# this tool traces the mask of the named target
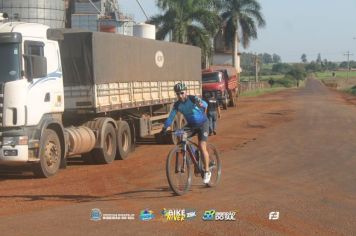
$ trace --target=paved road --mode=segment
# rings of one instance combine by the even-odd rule
[[[153,145],[139,147],[131,159],[108,166],[73,166],[53,178],[45,180],[38,180],[27,177],[2,178],[0,184],[0,235],[152,235],[240,235],[356,235],[356,148],[355,141],[356,107],[346,103],[338,93],[328,90],[317,80],[308,80],[305,88],[298,90],[292,90],[262,97],[242,100],[240,109],[223,113],[224,123],[220,122],[219,134],[211,139],[219,148],[222,153],[223,167],[223,175],[221,183],[217,188],[209,189],[202,187],[200,178],[195,180],[192,191],[188,195],[174,198],[168,188],[164,174],[164,157],[170,147]],[[181,222],[164,222],[158,212],[163,208],[188,208],[197,210],[198,217],[194,220]],[[91,221],[89,215],[92,208],[100,208],[103,213],[136,213],[136,221]],[[224,211],[238,210],[235,222],[206,222],[201,219],[202,212],[209,209]],[[143,222],[137,219],[139,211],[146,208],[153,210],[156,215],[155,219],[149,222]],[[268,216],[272,210],[280,213],[278,220],[269,221]]]

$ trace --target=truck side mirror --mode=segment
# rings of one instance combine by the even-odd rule
[[[225,78],[227,78],[227,80],[230,80],[230,77],[227,71],[227,70],[224,72]]]
[[[47,62],[46,57],[35,55],[24,55],[25,69],[25,75],[27,79],[31,82],[34,78],[39,78],[47,76]]]
[[[218,82],[221,83],[223,79],[223,74],[222,73],[218,73]]]

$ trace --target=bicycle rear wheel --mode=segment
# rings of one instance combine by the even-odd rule
[[[189,159],[189,154],[187,151],[185,159],[184,154],[180,148],[176,147],[169,152],[166,163],[166,174],[169,185],[175,194],[179,195],[183,195],[189,191],[191,185],[192,177],[191,165]]]
[[[208,147],[207,147],[209,155],[209,168],[211,172],[211,177],[210,181],[207,185],[207,186],[212,187],[216,186],[219,182],[221,177],[221,162],[218,151],[217,150],[212,144],[208,144]]]

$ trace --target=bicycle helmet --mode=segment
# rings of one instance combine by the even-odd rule
[[[183,83],[178,83],[174,86],[174,90],[176,93],[180,92],[188,90],[187,89],[186,85]]]

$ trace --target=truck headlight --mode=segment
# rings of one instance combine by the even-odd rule
[[[15,137],[3,137],[3,146],[8,146],[23,145],[27,145],[28,143],[28,136],[19,136]]]

